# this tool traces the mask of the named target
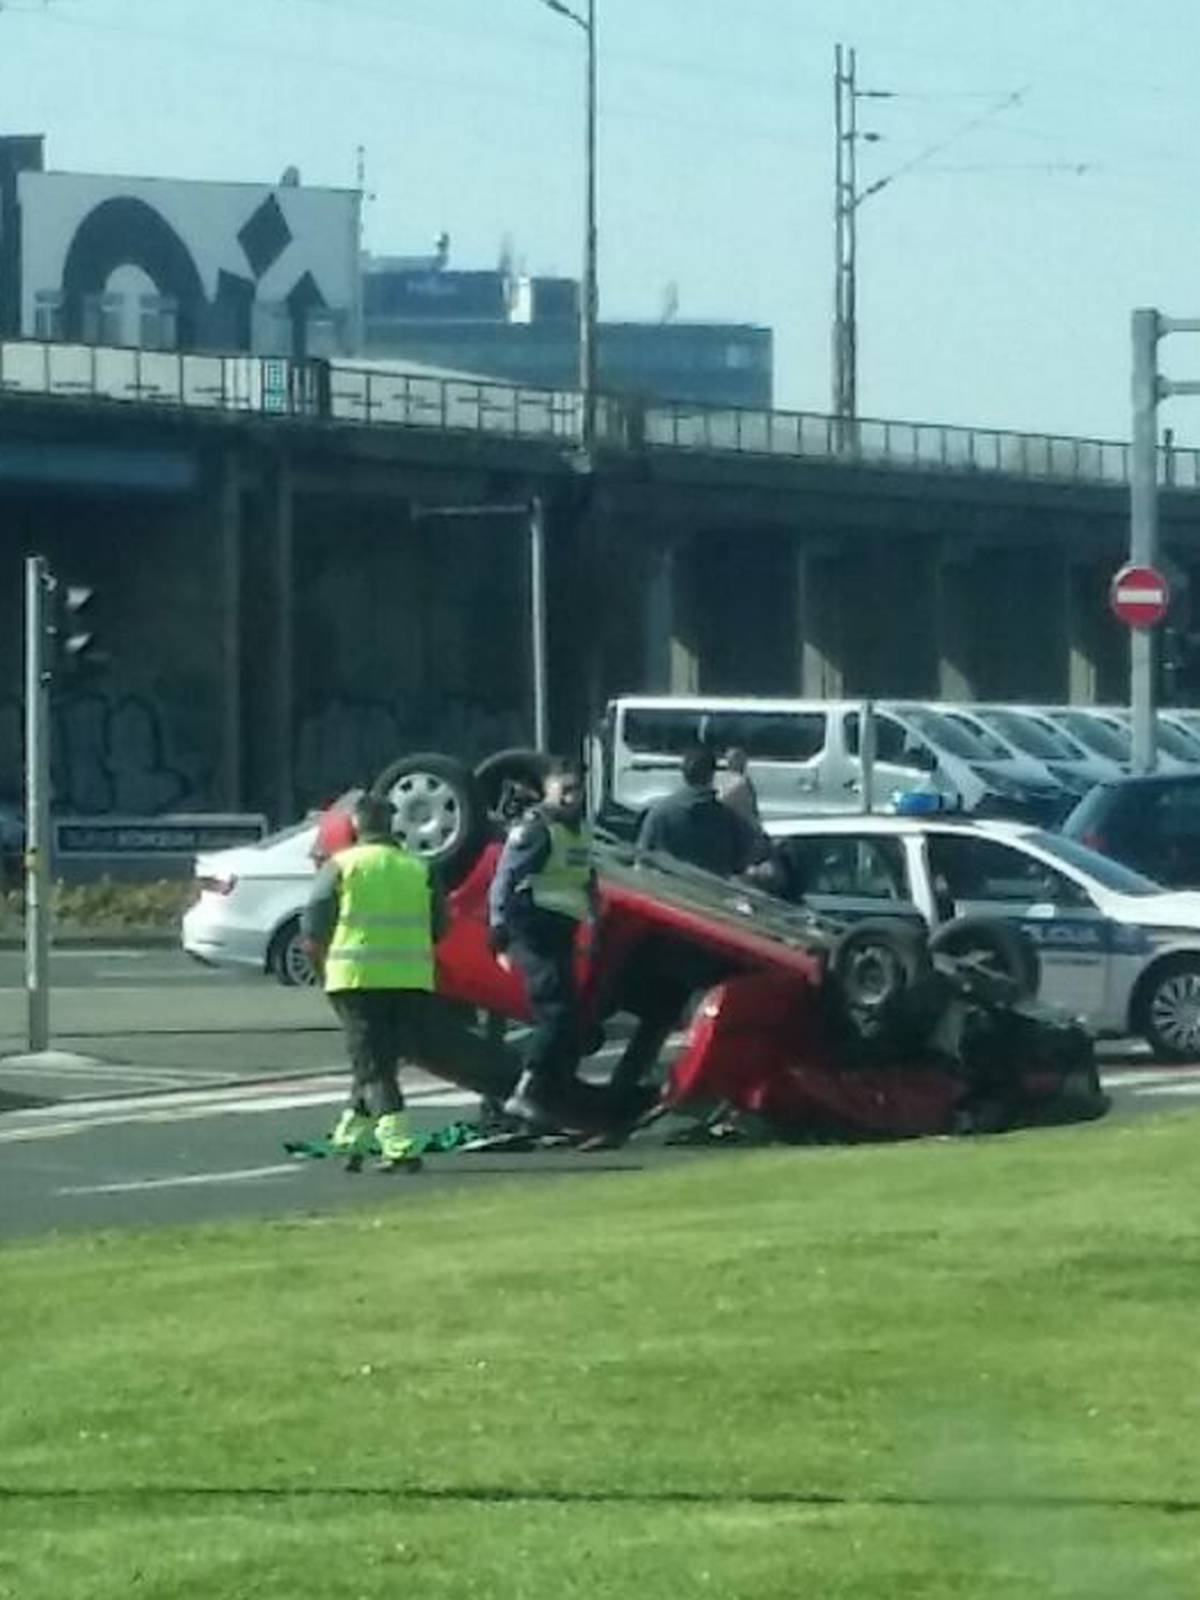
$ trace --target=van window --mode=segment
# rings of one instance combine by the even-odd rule
[[[734,747],[744,747],[750,760],[786,762],[808,761],[821,754],[826,745],[826,713],[815,711],[776,712],[742,712],[718,711],[704,716],[703,739],[720,753]]]
[[[875,727],[875,760],[886,763],[912,766],[916,764],[913,747],[917,742],[915,736],[885,713],[876,713],[874,717]],[[860,737],[861,715],[857,712],[850,712],[845,719],[846,750],[850,755],[857,756],[860,751]]]
[[[623,743],[628,750],[636,754],[668,755],[679,756],[700,741],[702,712],[698,707],[677,708],[627,709],[624,713],[622,728]]]

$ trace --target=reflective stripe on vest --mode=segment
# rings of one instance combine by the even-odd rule
[[[576,833],[561,823],[547,821],[552,846],[546,863],[529,881],[533,902],[539,909],[550,911],[582,921],[586,919],[590,910],[588,887],[592,869],[591,849],[592,837],[590,829],[584,823]]]
[[[368,843],[340,852],[335,859],[339,873],[339,915],[325,963],[325,988],[331,992],[361,989],[404,989],[432,991],[434,987],[434,958],[431,922],[431,894],[427,868],[423,862],[392,845]]]

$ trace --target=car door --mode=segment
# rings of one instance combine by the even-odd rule
[[[913,898],[901,839],[884,835],[839,832],[796,835],[778,842],[778,853],[784,865],[789,898],[839,919],[858,921],[868,917],[888,916],[923,925],[924,919]]]
[[[881,807],[894,792],[929,786],[937,769],[937,759],[932,749],[887,712],[875,712],[875,748],[871,802],[874,808]],[[855,709],[843,713],[843,739],[842,786],[860,794],[862,781],[861,741],[862,737],[862,714]]]
[[[1112,926],[1081,885],[1034,856],[1009,844],[968,833],[930,831],[926,837],[927,864],[940,921],[952,916],[985,916],[1016,922],[1037,946],[1042,964],[1041,998],[1099,1023],[1107,1016],[1111,975]]]

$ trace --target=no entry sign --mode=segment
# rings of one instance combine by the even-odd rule
[[[1149,628],[1159,625],[1166,617],[1170,600],[1169,586],[1166,577],[1154,567],[1130,564],[1120,569],[1115,576],[1110,587],[1110,606],[1117,618],[1130,628]]]

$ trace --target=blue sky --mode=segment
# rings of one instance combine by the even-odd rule
[[[778,405],[828,409],[832,241],[832,46],[839,40],[858,48],[860,87],[893,90],[896,98],[863,105],[863,126],[884,136],[861,153],[863,184],[916,162],[860,209],[860,407],[866,414],[1110,436],[1128,435],[1128,314],[1136,304],[1200,316],[1200,228],[1193,171],[1200,148],[1200,9],[1193,0],[840,0],[599,0],[601,295],[604,315],[654,317],[675,283],[682,316],[761,321],[775,327]],[[53,168],[271,181],[294,162],[308,183],[353,184],[356,145],[368,150],[367,245],[379,253],[419,253],[445,228],[457,266],[493,265],[506,238],[529,271],[577,272],[581,231],[582,35],[536,0],[6,0],[0,7],[0,128],[46,134]],[[1162,415],[1181,440],[1200,441],[1200,401],[1174,400]],[[1166,344],[1163,364],[1181,376],[1200,376],[1200,336]]]

